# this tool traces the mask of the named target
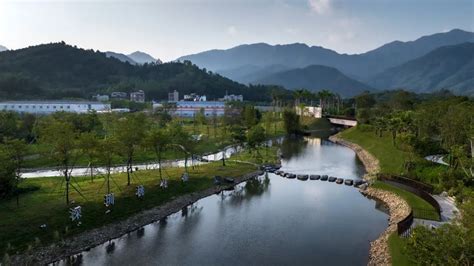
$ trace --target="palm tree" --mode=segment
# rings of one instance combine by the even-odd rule
[[[303,98],[304,93],[304,89],[298,89],[293,92],[293,95],[295,99],[295,106],[299,106],[302,96]]]

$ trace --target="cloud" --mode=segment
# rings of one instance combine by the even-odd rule
[[[288,34],[292,35],[296,35],[301,31],[297,28],[289,27],[285,27],[287,28],[284,28],[284,32],[286,32]]]
[[[232,25],[227,28],[227,33],[232,36],[235,36],[238,32],[236,27]]]
[[[309,7],[310,7],[312,11],[318,14],[325,14],[331,11],[332,7],[331,2],[331,0],[308,0]]]

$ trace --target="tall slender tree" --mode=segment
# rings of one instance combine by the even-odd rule
[[[49,148],[47,155],[56,162],[62,173],[66,183],[66,204],[69,205],[70,201],[69,195],[71,183],[71,176],[70,172],[74,166],[77,158],[78,134],[71,123],[67,121],[63,121],[52,118],[45,120],[41,127],[40,134],[40,143],[42,143]]]

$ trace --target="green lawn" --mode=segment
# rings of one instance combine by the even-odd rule
[[[392,260],[392,265],[395,266],[408,266],[414,264],[410,262],[409,257],[406,253],[407,240],[398,236],[399,235],[395,232],[389,236],[388,243]]]
[[[374,132],[369,132],[360,130],[357,126],[344,131],[340,133],[341,137],[350,141],[358,144],[368,151],[378,159],[380,164],[381,170],[382,173],[400,174],[403,170],[403,166],[407,153],[404,152],[397,149],[394,145],[391,137],[388,133],[384,133],[383,137],[376,136]]]
[[[63,239],[88,229],[98,227],[127,217],[133,214],[165,203],[180,195],[203,190],[213,186],[213,176],[217,175],[224,176],[237,177],[256,170],[255,165],[228,161],[224,168],[221,162],[216,162],[189,169],[190,173],[190,181],[184,184],[179,179],[185,168],[167,168],[162,171],[169,180],[169,189],[163,190],[158,185],[159,181],[158,170],[139,171],[134,173],[131,186],[127,186],[127,181],[126,173],[113,174],[111,185],[111,190],[115,195],[115,205],[110,213],[106,214],[106,209],[103,204],[103,198],[106,193],[106,187],[104,177],[98,177],[92,182],[86,177],[76,177],[73,182],[74,186],[78,188],[85,198],[75,191],[70,193],[70,198],[82,206],[83,210],[82,226],[78,227],[69,220],[68,208],[65,202],[63,178],[59,177],[28,179],[21,183],[22,188],[36,186],[40,189],[21,195],[19,208],[14,199],[0,201],[0,254],[6,252],[10,254],[39,245],[46,244]],[[276,148],[272,148],[267,156],[263,148],[260,152],[263,156],[262,160],[274,162]],[[135,190],[137,185],[145,185],[145,196],[142,200],[135,197]],[[235,157],[243,160],[255,162],[255,158],[248,153],[245,152]],[[42,230],[39,226],[47,223],[47,228]]]
[[[382,173],[397,174],[403,173],[403,166],[408,154],[396,148],[392,141],[391,137],[387,132],[381,137],[377,136],[374,132],[368,131],[364,131],[357,127],[353,127],[340,133],[341,137],[359,145],[376,157],[379,161]],[[407,191],[382,182],[376,181],[373,185],[373,187],[393,192],[407,201],[414,213],[414,217],[425,219],[440,220],[440,217],[433,207],[427,202],[413,193]],[[411,265],[409,257],[404,251],[407,244],[405,239],[399,237],[396,232],[389,237],[389,246],[393,265]],[[435,185],[438,182],[437,177],[441,171],[445,170],[444,166],[435,165],[427,162],[422,161],[422,158],[416,158],[423,163],[417,166],[415,172],[416,178]]]
[[[410,192],[388,184],[378,181],[376,181],[372,186],[372,187],[385,190],[390,191],[396,194],[405,199],[412,209],[414,213],[414,217],[423,219],[440,220],[440,218],[434,207],[430,205],[427,201]]]

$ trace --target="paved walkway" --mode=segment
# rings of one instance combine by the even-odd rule
[[[417,227],[415,226],[421,225],[430,228],[436,228],[444,224],[452,221],[458,215],[459,211],[455,204],[454,198],[438,195],[433,195],[433,197],[439,204],[441,208],[441,221],[428,220],[424,219],[415,218],[411,227],[412,228]]]
[[[448,222],[455,218],[459,212],[459,209],[456,207],[454,199],[451,197],[444,196],[438,195],[433,195],[433,198],[438,202],[440,206],[442,211],[441,214],[441,220],[444,222]]]

